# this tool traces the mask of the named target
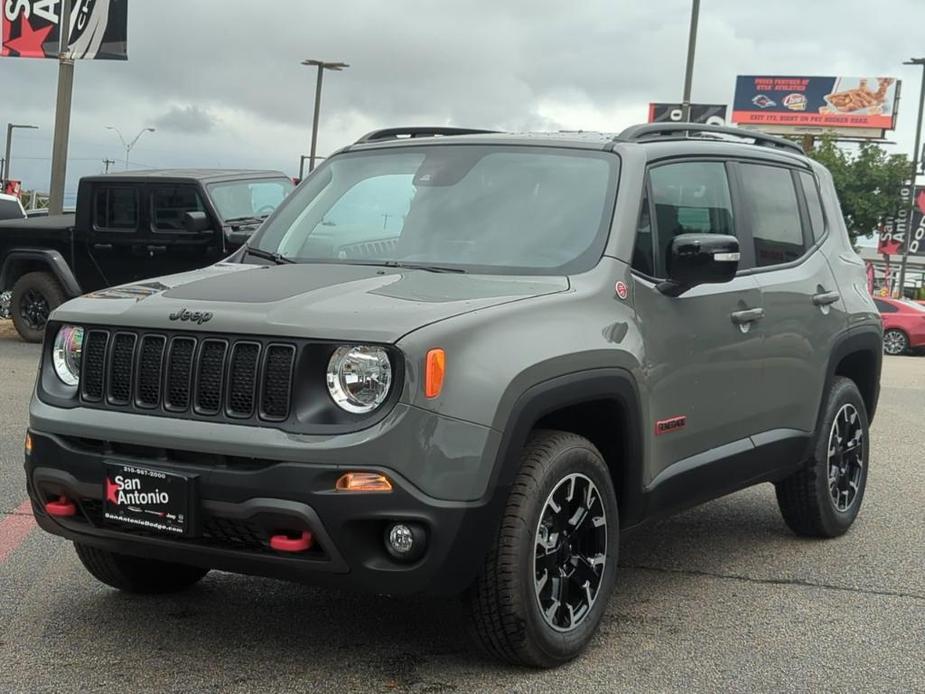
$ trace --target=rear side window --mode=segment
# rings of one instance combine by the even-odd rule
[[[814,240],[818,241],[825,234],[825,221],[818,189],[816,183],[815,179],[811,174],[800,172],[799,177],[807,204],[812,230]]]
[[[104,187],[97,189],[95,198],[94,225],[98,228],[105,229],[136,230],[138,222],[138,199],[136,189],[129,187]]]
[[[894,306],[886,302],[880,300],[874,299],[874,302],[877,308],[880,313],[895,313],[899,310]]]
[[[755,247],[755,259],[757,267],[763,267],[786,263],[799,259],[806,251],[797,197],[791,172],[787,168],[744,163],[741,167],[743,194],[748,202],[752,213],[751,230]]]
[[[169,186],[171,187],[155,188],[152,194],[152,223],[155,230],[162,231],[185,231],[183,219],[186,212],[197,211],[205,211],[205,207],[197,190],[190,186]]]

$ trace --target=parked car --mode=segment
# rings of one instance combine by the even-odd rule
[[[874,302],[881,315],[884,328],[883,346],[885,354],[898,355],[925,347],[925,305],[915,301],[875,297]]]
[[[519,135],[438,128],[376,131],[325,160],[234,256],[211,267],[89,294],[56,308],[48,325],[26,439],[27,488],[40,527],[74,542],[79,559],[96,579],[124,591],[159,593],[187,588],[215,569],[388,594],[463,594],[475,634],[489,652],[506,661],[549,668],[577,656],[595,633],[617,579],[621,532],[752,484],[774,482],[782,517],[797,535],[828,538],[845,534],[859,513],[871,464],[868,428],[878,406],[882,324],[865,286],[865,266],[852,249],[830,174],[792,142],[739,128],[651,123],[618,134]]]
[[[0,193],[0,220],[17,220],[26,218],[26,214],[20,200],[17,196]]]
[[[67,299],[90,291],[164,274],[180,272],[210,265],[236,250],[289,193],[293,184],[282,172],[270,171],[190,170],[154,170],[87,177],[80,181],[75,214],[5,222],[0,222],[0,318],[11,318],[21,338],[31,342],[40,342],[50,311]]]

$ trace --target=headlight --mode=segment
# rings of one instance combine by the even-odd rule
[[[327,384],[331,397],[337,405],[348,412],[359,414],[369,413],[381,405],[388,395],[392,378],[392,370],[387,352],[379,346],[343,346],[336,349],[329,362],[327,373]]]
[[[52,355],[54,368],[57,375],[64,383],[70,386],[76,386],[79,381],[81,354],[84,332],[83,328],[68,325],[64,325],[59,330],[55,338]]]

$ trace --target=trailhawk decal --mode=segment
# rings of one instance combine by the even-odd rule
[[[687,420],[687,416],[678,416],[656,421],[655,432],[656,436],[671,433],[686,427]]]

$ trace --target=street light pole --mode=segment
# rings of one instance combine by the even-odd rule
[[[315,169],[318,128],[319,128],[320,105],[322,89],[323,75],[324,70],[340,71],[350,66],[342,62],[327,62],[314,59],[307,59],[302,61],[302,65],[317,67],[317,74],[311,142],[309,158],[309,173]]]
[[[14,129],[37,129],[39,126],[29,125],[8,123],[7,127],[6,144],[4,163],[2,174],[2,179],[5,183],[10,180],[12,134]]]
[[[63,214],[64,191],[66,179],[67,155],[73,85],[74,63],[68,52],[72,0],[63,0],[59,20],[59,66],[55,123],[53,142],[52,165],[48,208],[50,216]]]
[[[690,122],[690,103],[693,71],[699,16],[700,0],[692,0],[692,6],[685,76],[682,101],[682,122]]]
[[[904,295],[907,261],[911,243],[911,238],[914,231],[912,226],[916,201],[915,190],[917,172],[918,174],[923,118],[923,110],[925,110],[925,58],[913,58],[903,63],[905,65],[918,65],[922,67],[922,79],[920,89],[919,101],[914,150],[912,158],[912,170],[910,184],[910,198],[906,221],[906,230],[904,235],[903,252],[900,268],[899,286],[900,298]]]
[[[106,126],[106,129],[114,131],[116,133],[125,149],[125,168],[127,171],[129,164],[129,157],[131,151],[145,132],[156,132],[155,128],[147,127],[142,129],[131,142],[126,142],[120,130],[113,126]]]

